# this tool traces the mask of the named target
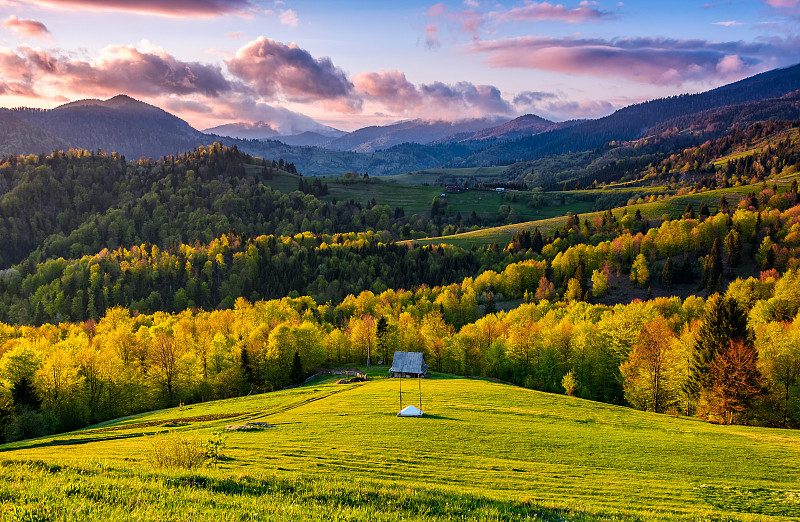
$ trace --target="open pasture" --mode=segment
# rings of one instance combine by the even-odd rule
[[[68,511],[91,513],[92,517],[187,518],[189,513],[216,519],[274,518],[304,520],[319,517],[337,520],[465,518],[503,520],[539,519],[668,520],[785,520],[800,517],[800,435],[798,431],[715,425],[530,390],[484,380],[441,376],[422,381],[424,418],[399,418],[398,381],[380,378],[357,384],[338,384],[331,378],[296,389],[164,410],[107,423],[99,427],[0,447],[0,499],[4,515],[15,509],[63,517]],[[147,462],[148,449],[164,431],[199,440],[226,435],[225,459],[214,469],[191,471],[153,469]],[[223,432],[225,426],[248,421],[268,422],[272,428],[249,432]],[[404,380],[404,404],[417,404],[417,380]]]

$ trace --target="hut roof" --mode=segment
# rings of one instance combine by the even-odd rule
[[[393,363],[390,372],[420,374],[424,374],[427,372],[428,366],[424,361],[422,352],[414,352],[394,351]]]

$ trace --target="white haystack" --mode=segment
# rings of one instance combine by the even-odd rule
[[[398,412],[398,416],[403,417],[422,417],[423,413],[420,409],[412,405],[410,405]]]

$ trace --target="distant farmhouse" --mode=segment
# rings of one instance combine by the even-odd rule
[[[456,184],[447,184],[446,187],[446,191],[449,192],[458,193],[462,191],[462,187],[460,185]]]
[[[413,352],[395,351],[394,354],[392,366],[389,372],[389,376],[395,378],[410,378],[427,377],[427,373],[429,366],[425,363],[422,352]]]

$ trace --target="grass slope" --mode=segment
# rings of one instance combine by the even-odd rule
[[[697,213],[700,203],[706,203],[713,215],[718,209],[720,197],[725,196],[734,210],[740,199],[750,192],[760,193],[763,184],[756,184],[705,191],[698,193],[672,196],[666,199],[648,203],[634,204],[613,209],[613,214],[619,218],[625,210],[632,215],[638,209],[646,219],[659,220],[666,216],[673,220],[681,215],[690,203]],[[450,244],[468,247],[475,245],[490,245],[495,242],[501,245],[507,244],[515,234],[523,230],[533,230],[538,227],[544,234],[563,227],[567,219],[563,214],[555,217],[514,224],[488,228],[454,235],[405,241],[404,243],[414,242],[422,245],[439,244]],[[551,207],[544,209],[563,212],[572,211],[583,219],[597,213],[588,209],[583,205],[579,204],[562,207]],[[790,185],[793,179],[799,175],[793,173],[767,181],[768,186],[775,184],[784,188]],[[573,195],[599,192],[591,189],[591,191],[566,191],[565,195]],[[647,188],[642,188],[641,193],[649,192]]]
[[[343,182],[335,178],[324,181],[328,183],[329,194],[321,199],[343,201],[353,200],[365,204],[373,199],[379,205],[387,205],[391,208],[402,207],[405,211],[405,215],[409,217],[413,214],[429,214],[434,199],[439,198],[440,202],[447,204],[446,211],[454,216],[460,212],[465,222],[474,211],[480,219],[495,219],[500,205],[506,205],[513,209],[522,219],[540,219],[544,217],[559,216],[572,209],[582,212],[588,212],[594,205],[590,202],[578,202],[572,205],[545,206],[537,209],[528,205],[532,193],[508,191],[502,193],[491,190],[470,190],[458,193],[447,193],[443,187],[437,186],[411,185],[388,181],[383,177],[379,178],[373,177],[366,180],[361,179],[351,182]],[[517,201],[512,200],[515,193],[518,197]]]
[[[379,378],[362,384],[336,385],[330,379],[295,389],[156,412],[112,422],[94,429],[0,446],[0,505],[6,515],[17,509],[36,514],[51,509],[54,519],[76,509],[97,518],[189,518],[189,513],[217,519],[249,519],[253,511],[276,519],[428,519],[432,518],[516,520],[528,517],[549,520],[578,519],[670,520],[681,519],[785,520],[800,517],[800,432],[737,426],[718,426],[473,379],[441,377],[422,382],[424,418],[398,418],[398,381]],[[246,420],[270,422],[274,427],[260,432],[230,432],[225,453],[229,458],[216,470],[185,472],[150,469],[145,458],[154,433],[168,431],[205,438]],[[405,404],[417,403],[416,381],[405,381]],[[184,420],[185,426],[167,428],[160,425],[170,420]]]
[[[470,182],[481,182],[485,183],[502,182],[508,181],[507,176],[504,175],[508,167],[504,166],[489,167],[453,168],[442,168],[430,169],[394,175],[382,176],[382,178],[399,184],[416,185],[428,184],[433,185],[438,185],[442,182],[451,183],[459,181],[462,185],[464,180],[470,180]]]

